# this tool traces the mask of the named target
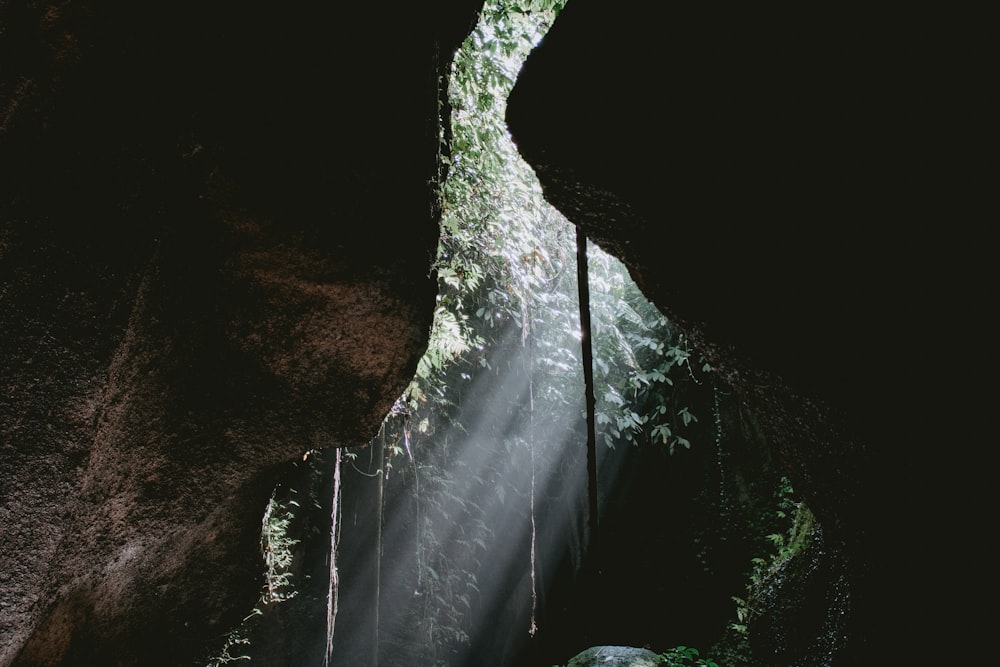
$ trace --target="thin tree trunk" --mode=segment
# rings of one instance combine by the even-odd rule
[[[587,436],[588,506],[588,528],[589,534],[587,542],[588,550],[597,544],[599,527],[595,419],[595,403],[593,381],[593,369],[589,288],[589,274],[587,252],[587,236],[577,227],[577,258],[579,305],[581,328],[582,359],[585,384]]]

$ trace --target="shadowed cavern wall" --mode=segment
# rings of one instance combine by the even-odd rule
[[[242,3],[0,2],[0,378],[0,494],[0,665],[185,665],[206,654],[255,603],[261,582],[257,547],[263,510],[281,466],[311,448],[366,443],[411,377],[426,344],[437,287],[430,268],[437,244],[437,194],[443,91],[450,55],[474,24],[478,4],[471,2],[395,6],[319,5],[286,10]]]
[[[950,418],[950,408],[969,416],[963,368],[928,360],[941,324],[971,347],[976,313],[987,300],[974,228],[984,200],[982,49],[974,18],[909,10],[778,5],[572,0],[526,62],[508,102],[507,121],[517,148],[539,176],[546,198],[607,251],[623,260],[646,295],[689,336],[758,416],[789,477],[823,525],[829,562],[843,569],[849,601],[847,636],[821,640],[794,627],[804,616],[793,612],[784,637],[750,633],[758,655],[777,664],[884,664],[918,651],[922,661],[937,650],[924,645],[921,629],[969,638],[970,614],[956,614],[955,576],[978,586],[986,579],[970,557],[956,562],[945,535],[975,514],[966,485],[950,475],[959,458],[940,455],[942,443],[974,439],[973,417]],[[814,606],[845,595],[843,590],[808,594]]]
[[[231,627],[257,596],[259,520],[278,467],[308,448],[365,442],[408,380],[426,341],[435,288],[429,269],[438,231],[432,185],[437,171],[439,78],[474,18],[477,2],[332,6],[285,12],[234,3],[0,2],[0,495],[0,665],[185,665]],[[509,107],[512,133],[556,206],[632,269],[644,292],[688,332],[769,424],[794,480],[853,567],[852,657],[907,650],[925,626],[968,643],[961,597],[930,607],[922,598],[944,587],[929,573],[948,565],[953,517],[935,504],[942,487],[963,499],[966,488],[933,469],[938,448],[975,441],[945,417],[953,387],[927,359],[943,322],[966,349],[976,350],[957,313],[976,311],[985,263],[954,260],[951,249],[981,250],[965,228],[984,178],[964,152],[979,144],[973,117],[990,79],[976,70],[982,44],[939,17],[796,8],[788,10],[572,0],[523,76]],[[971,583],[965,567],[948,569],[950,580]]]

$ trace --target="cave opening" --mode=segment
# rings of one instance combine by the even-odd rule
[[[589,484],[577,229],[547,202],[530,168],[520,159],[503,122],[504,102],[523,60],[557,12],[516,12],[507,3],[487,4],[476,28],[456,55],[449,87],[451,149],[439,156],[448,174],[442,185],[441,237],[435,269],[440,287],[430,343],[412,382],[370,442],[356,448],[306,451],[276,489],[262,524],[262,549],[267,567],[262,601],[229,638],[211,665],[246,659],[273,664],[523,667],[559,665],[593,645],[642,647],[686,665],[676,647],[701,647],[701,654],[733,658],[747,650],[741,621],[750,571],[775,551],[774,537],[790,532],[795,504],[790,486],[771,465],[753,420],[700,355],[640,291],[625,266],[593,243],[586,243],[587,311],[591,329],[597,488]],[[587,501],[595,497],[597,521]]]
[[[492,177],[517,163],[491,145],[497,88],[509,79],[486,59],[468,58],[465,81],[443,76],[478,15],[530,14],[562,0],[321,5],[302,12],[224,2],[194,5],[14,0],[0,4],[0,378],[0,497],[0,665],[172,666],[246,661],[275,666],[382,662],[561,665],[582,647],[616,643],[665,652],[684,644],[726,665],[899,663],[900,653],[972,653],[986,619],[961,597],[981,590],[980,550],[958,543],[983,507],[975,428],[982,383],[978,337],[987,281],[974,229],[983,177],[983,40],[940,12],[858,12],[575,0],[561,10],[507,97],[507,122],[550,202],[599,245],[588,255],[595,363],[583,362],[572,288],[574,228],[557,219],[521,235],[515,224],[552,215],[530,185]],[[582,363],[596,372],[595,443],[604,458],[596,486],[581,486],[585,417],[579,377]],[[472,51],[507,58],[513,24],[476,31]],[[669,322],[636,297],[631,282],[599,273],[603,250],[620,259]],[[584,518],[592,490],[602,505],[598,547]]]

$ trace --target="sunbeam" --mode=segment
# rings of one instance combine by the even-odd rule
[[[582,374],[578,364],[557,363],[547,357],[535,364],[534,335],[525,339],[520,323],[511,319],[479,372],[460,391],[460,402],[433,432],[413,436],[415,464],[408,466],[406,456],[397,455],[385,481],[392,486],[384,512],[382,590],[401,592],[406,598],[381,599],[381,621],[396,646],[426,646],[429,639],[449,665],[476,664],[472,657],[485,651],[518,652],[531,635],[533,593],[544,599],[548,580],[566,563],[579,568],[586,479],[585,458],[586,431]],[[562,313],[546,312],[544,323],[565,339],[572,332],[573,310]],[[437,615],[454,622],[453,629],[416,622],[428,605],[438,605]],[[402,656],[382,657],[383,664],[403,664]],[[573,285],[566,285],[567,303],[575,308]],[[342,571],[342,586],[351,578]],[[537,540],[532,550],[533,529]]]

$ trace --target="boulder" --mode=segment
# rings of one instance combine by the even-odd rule
[[[594,646],[586,649],[575,656],[568,662],[567,667],[656,667],[661,664],[660,656],[649,649],[624,646]]]

